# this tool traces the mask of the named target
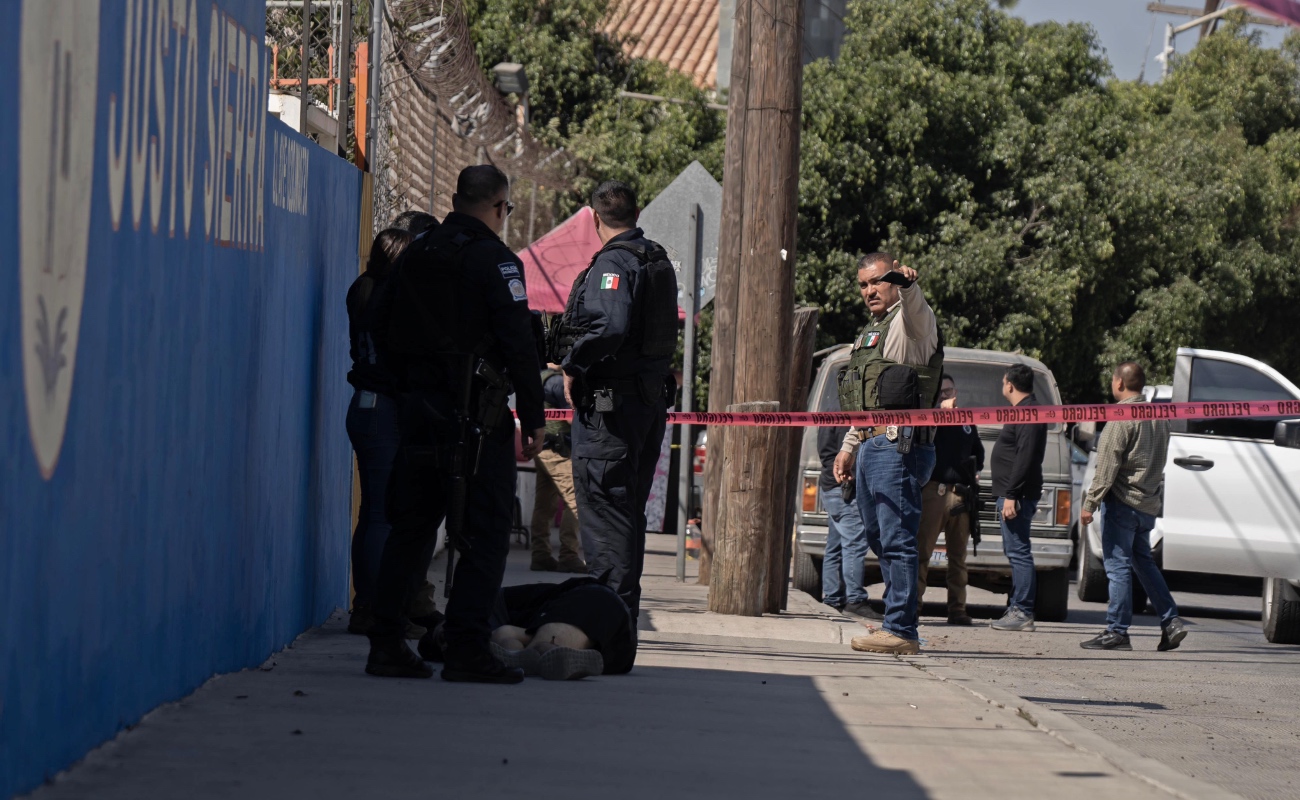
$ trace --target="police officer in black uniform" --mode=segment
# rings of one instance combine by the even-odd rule
[[[572,431],[573,471],[578,500],[580,536],[591,576],[608,578],[635,618],[638,614],[646,532],[645,508],[664,436],[670,363],[677,341],[677,292],[675,275],[663,247],[645,238],[636,221],[638,210],[635,192],[623,182],[605,181],[592,196],[593,220],[603,246],[572,288],[560,330],[562,340],[573,343],[560,363],[566,375],[566,392],[576,413]]]
[[[515,491],[514,425],[504,401],[513,384],[526,454],[531,459],[545,439],[538,347],[519,260],[497,236],[513,206],[508,199],[508,178],[493,165],[468,167],[459,174],[453,209],[442,225],[417,239],[399,259],[387,301],[388,345],[398,374],[400,447],[388,489],[388,507],[392,530],[383,552],[367,673],[395,677],[431,677],[432,669],[404,643],[400,614],[421,581],[436,530],[453,505],[457,473],[466,475],[463,540],[446,611],[445,638],[432,657],[443,659],[445,680],[508,683],[521,682],[524,674],[495,660],[489,651],[489,619],[502,581],[508,550]],[[414,620],[432,630],[441,619]]]

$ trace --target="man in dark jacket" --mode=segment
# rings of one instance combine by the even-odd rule
[[[388,677],[430,677],[433,671],[403,642],[400,616],[420,582],[437,529],[459,496],[459,478],[466,478],[462,534],[468,543],[457,562],[446,612],[444,680],[501,683],[521,682],[524,674],[497,661],[489,651],[490,618],[504,574],[515,495],[514,427],[504,397],[513,387],[526,457],[534,457],[544,440],[544,415],[537,345],[520,262],[498,236],[511,209],[508,178],[493,165],[467,167],[459,176],[451,213],[441,226],[412,242],[394,268],[388,317],[388,340],[399,388],[401,445],[388,486],[390,534],[383,550],[367,673]],[[477,433],[459,448],[465,421],[472,421]]]
[[[649,240],[636,225],[638,210],[634,190],[619,181],[608,181],[598,186],[592,198],[593,221],[603,246],[586,272],[575,282],[565,311],[566,325],[579,332],[561,365],[566,375],[566,393],[575,411],[573,426],[573,473],[580,511],[579,532],[591,576],[605,576],[630,609],[634,620],[638,615],[646,531],[645,510],[666,426],[666,389],[677,338],[676,280],[662,247]]]
[[[818,447],[822,468],[819,484],[821,503],[827,515],[827,536],[822,567],[822,588],[823,602],[844,614],[875,622],[883,622],[883,615],[868,606],[868,594],[864,586],[865,559],[869,549],[865,527],[855,500],[844,498],[845,487],[835,480],[833,467],[848,429],[844,427],[823,427],[818,429]],[[834,397],[834,402],[820,411],[840,411],[838,397]]]
[[[984,465],[984,449],[977,429],[972,426],[947,426],[938,428],[935,435],[936,463],[931,479],[922,490],[922,512],[919,532],[918,597],[924,598],[930,564],[940,532],[944,533],[947,595],[947,622],[956,625],[972,625],[972,619],[966,611],[967,570],[966,553],[972,527],[973,503],[977,489],[978,474]],[[940,408],[957,408],[957,385],[952,377],[946,374],[941,377]]]
[[[992,457],[992,489],[1001,526],[1004,552],[1011,564],[1013,586],[1006,613],[990,625],[993,629],[1009,631],[1034,631],[1033,611],[1036,588],[1036,575],[1030,540],[1030,529],[1043,489],[1042,463],[1046,447],[1047,425],[1033,422],[1038,413],[1031,407],[1041,404],[1033,392],[1034,374],[1028,366],[1021,364],[1009,368],[1003,378],[1003,396],[1015,407],[1023,410],[1023,418],[1030,424],[1004,424],[994,447]]]

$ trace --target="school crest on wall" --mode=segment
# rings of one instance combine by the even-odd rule
[[[20,234],[22,309],[21,340],[27,412],[32,443],[43,477],[53,476],[64,438],[71,395],[84,293],[94,166],[100,0],[24,0],[22,7],[20,147]]]

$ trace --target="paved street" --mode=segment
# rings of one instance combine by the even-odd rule
[[[768,798],[866,796],[905,800],[1092,800],[1097,797],[1225,800],[1236,796],[1100,742],[1086,742],[1036,707],[1029,714],[1012,698],[930,658],[897,658],[851,652],[845,641],[863,629],[795,592],[787,614],[758,618],[723,617],[706,611],[704,586],[672,580],[671,539],[654,537],[647,572],[640,656],[634,673],[564,684],[531,679],[521,686],[502,687],[369,678],[363,674],[365,640],[344,633],[342,615],[307,633],[259,668],[217,677],[180,702],[165,704],[33,795],[41,800],[161,797],[218,798],[429,796],[486,798],[707,797]],[[514,583],[564,577],[528,572],[526,551],[516,547],[507,578]]]
[[[1154,615],[1138,616],[1132,630],[1133,652],[1099,653],[1080,649],[1078,643],[1104,628],[1105,605],[1078,601],[1074,594],[1068,623],[1039,625],[1033,634],[999,633],[983,627],[965,629],[949,626],[933,618],[943,613],[944,589],[927,590],[923,637],[928,638],[930,658],[955,666],[1006,691],[1062,713],[1114,743],[1250,798],[1295,798],[1300,791],[1300,647],[1267,644],[1259,630],[1260,597],[1174,592],[1191,632],[1179,650],[1168,654],[1155,651],[1160,632]],[[972,615],[990,619],[1001,613],[1006,597],[971,589]],[[872,587],[872,597],[879,597],[879,587]]]

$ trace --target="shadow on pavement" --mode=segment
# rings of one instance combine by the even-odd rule
[[[363,674],[364,651],[335,624],[302,638],[270,672],[252,670],[217,678],[180,703],[164,706],[60,780],[36,792],[36,798],[129,798],[183,796],[190,798],[358,797],[547,798],[829,797],[870,795],[898,800],[923,800],[930,795],[907,773],[874,764],[826,702],[813,677],[762,672],[638,665],[631,674],[564,683],[530,679],[514,687],[371,678]],[[642,642],[643,660],[696,656],[691,647]]]
[[[1023,699],[1032,702],[1044,704],[1069,705],[1074,705],[1094,707],[1122,707],[1146,710],[1167,710],[1167,706],[1159,703],[1097,700],[1082,698],[1072,698],[1038,697],[1024,696]]]

